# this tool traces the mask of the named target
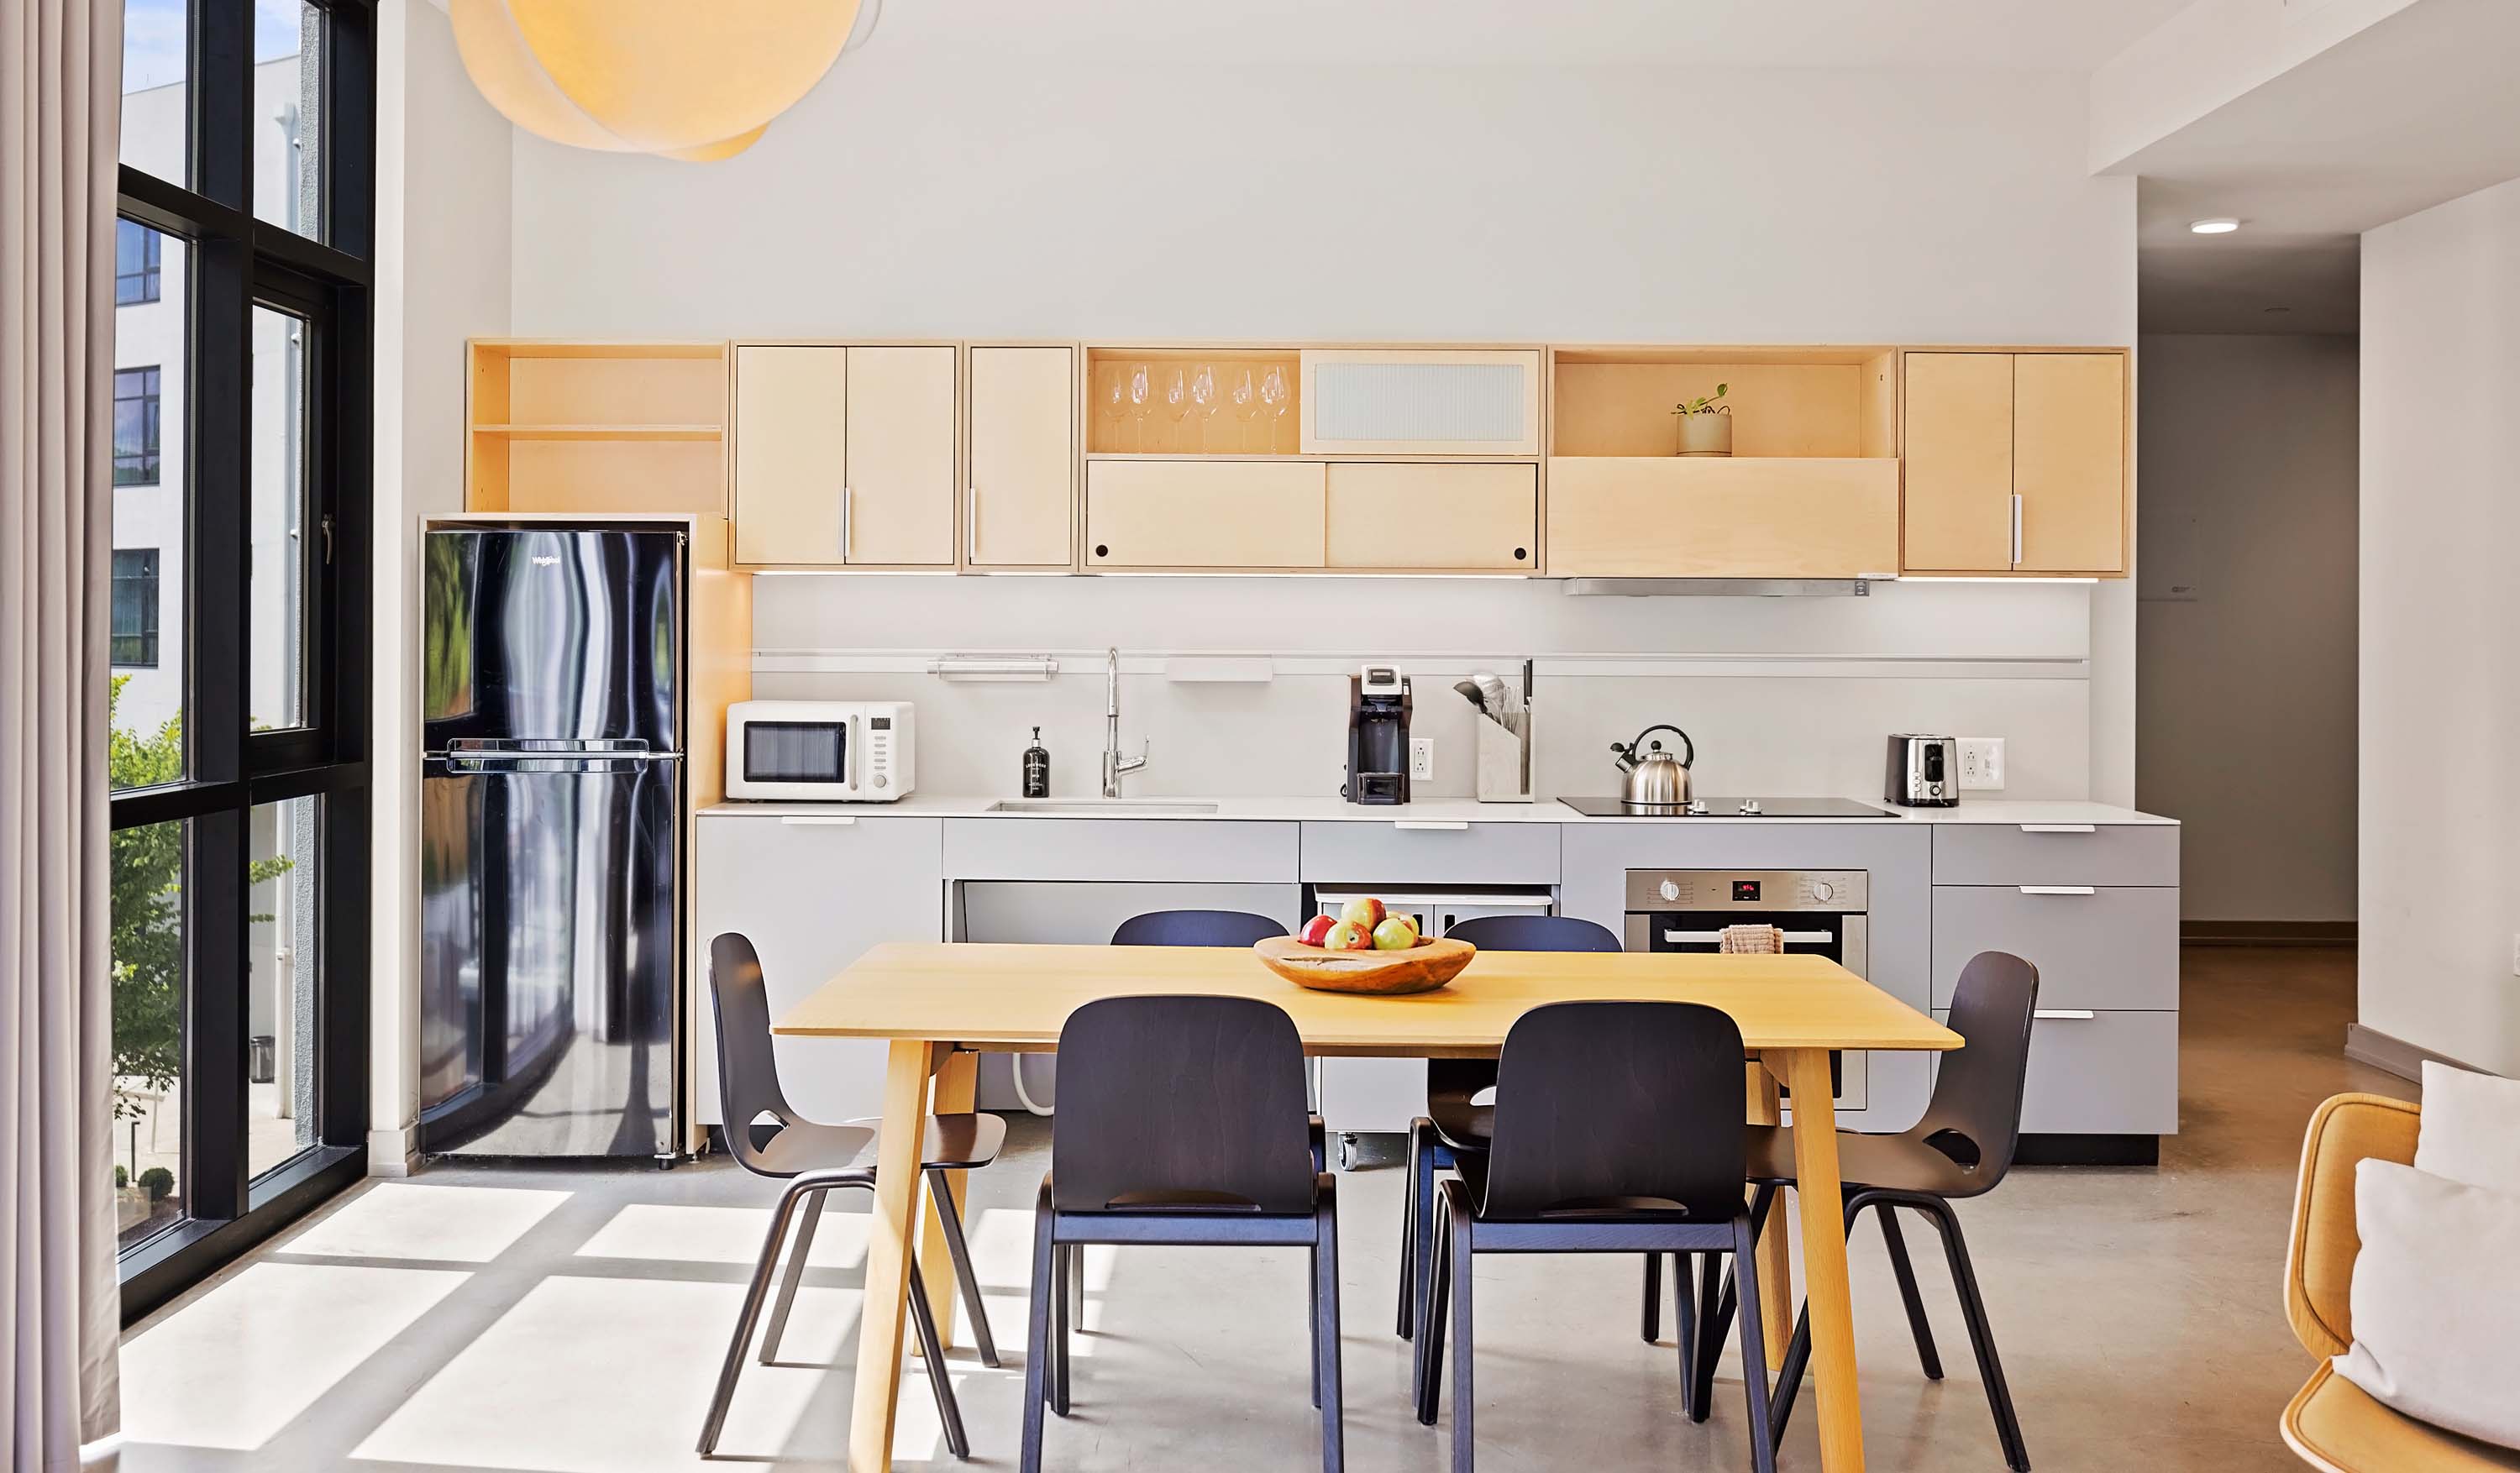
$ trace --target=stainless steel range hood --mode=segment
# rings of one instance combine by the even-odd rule
[[[1805,597],[1868,597],[1872,582],[1891,580],[1886,577],[1863,577],[1844,579],[1675,578],[1593,578],[1566,579],[1564,593],[1576,597],[1754,597],[1777,598]]]

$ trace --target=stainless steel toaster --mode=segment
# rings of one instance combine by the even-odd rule
[[[1912,807],[1945,807],[1958,804],[1959,769],[1957,738],[1946,736],[1900,734],[1887,737],[1885,800],[1893,804]]]

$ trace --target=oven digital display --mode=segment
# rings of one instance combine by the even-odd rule
[[[1757,880],[1736,879],[1731,882],[1731,900],[1735,903],[1756,902],[1761,900],[1761,882]]]

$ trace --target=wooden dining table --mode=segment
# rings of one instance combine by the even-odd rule
[[[1307,1053],[1318,1056],[1495,1057],[1515,1018],[1538,1004],[1582,1000],[1698,1002],[1722,1009],[1737,1023],[1750,1058],[1744,1108],[1751,1121],[1777,1121],[1780,1081],[1794,1101],[1799,1226],[1822,1461],[1829,1473],[1857,1473],[1864,1465],[1829,1060],[1834,1049],[1945,1050],[1960,1047],[1960,1037],[1832,960],[1797,956],[1483,952],[1445,989],[1400,999],[1309,992],[1282,981],[1242,949],[895,942],[874,948],[775,1023],[778,1036],[889,1040],[874,1217],[869,1235],[848,1462],[859,1473],[890,1467],[914,1235],[921,1235],[929,1299],[949,1342],[955,1299],[951,1265],[933,1213],[920,1226],[920,1147],[928,1114],[971,1109],[978,1053],[1054,1050],[1067,1015],[1090,1001],[1122,995],[1188,994],[1254,997],[1278,1004],[1292,1018]],[[1760,1244],[1761,1289],[1772,1371],[1792,1322],[1782,1212]]]

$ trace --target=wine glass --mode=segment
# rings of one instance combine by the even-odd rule
[[[1253,374],[1246,365],[1237,372],[1227,394],[1239,424],[1237,445],[1238,451],[1248,452],[1251,424],[1260,407]]]
[[[1290,390],[1282,367],[1273,363],[1266,369],[1259,386],[1259,395],[1271,418],[1270,442],[1271,453],[1276,453],[1279,435],[1278,426],[1289,408]]]
[[[1114,364],[1106,367],[1102,377],[1103,380],[1097,394],[1098,409],[1106,424],[1104,450],[1117,450],[1119,442],[1118,427],[1130,411],[1128,392],[1128,370],[1123,366]]]
[[[1202,362],[1195,366],[1191,376],[1189,386],[1191,398],[1199,418],[1199,453],[1206,454],[1208,446],[1208,427],[1221,405],[1218,392],[1218,386],[1212,365]]]
[[[1146,423],[1150,407],[1151,391],[1150,365],[1141,362],[1131,366],[1128,377],[1126,391],[1135,427],[1134,441],[1136,450],[1142,454],[1147,450]]]
[[[1161,380],[1160,395],[1165,414],[1172,424],[1170,447],[1177,454],[1182,446],[1182,424],[1192,406],[1188,375],[1183,366],[1176,364],[1165,372]]]

